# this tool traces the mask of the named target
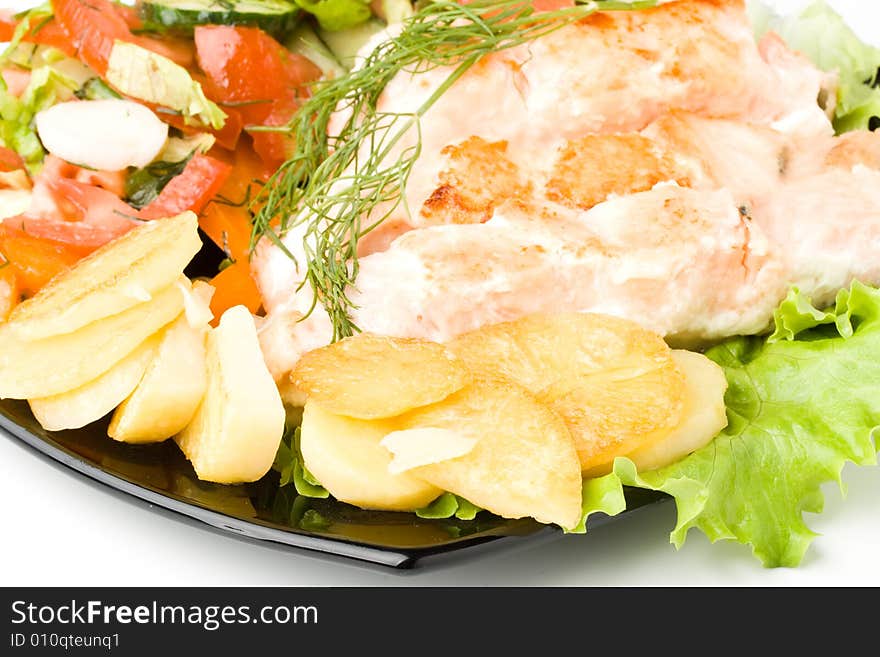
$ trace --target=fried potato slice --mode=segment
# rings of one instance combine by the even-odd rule
[[[206,338],[212,316],[208,307],[214,288],[208,283],[195,281],[191,295],[185,295],[185,313],[163,331],[156,352],[140,382],[128,398],[116,409],[108,429],[108,435],[118,441],[132,443],[160,442],[182,431],[192,418],[204,395],[207,385]]]
[[[108,428],[108,435],[117,441],[131,443],[160,442],[173,436],[183,430],[193,417],[207,389],[206,339],[207,327],[192,327],[184,314],[165,330],[155,354],[138,385],[116,410]]]
[[[630,321],[597,314],[566,313],[555,315],[532,315],[516,321],[488,326],[460,336],[448,345],[473,371],[507,378],[520,384],[560,414],[572,434],[583,469],[588,470],[631,452],[658,436],[667,433],[679,423],[683,409],[684,378],[662,338]]]
[[[411,409],[437,402],[464,387],[470,377],[464,364],[442,345],[424,340],[387,337],[370,334],[360,334],[305,354],[299,361],[291,374],[291,380],[311,398],[330,412],[360,419],[377,419],[397,416]]]
[[[675,350],[671,355],[683,373],[686,382],[682,420],[671,432],[627,455],[636,465],[640,472],[654,470],[676,462],[708,444],[726,427],[728,423],[724,398],[728,383],[721,367],[701,354],[689,351]]]
[[[73,332],[32,341],[22,340],[16,336],[10,324],[0,325],[0,398],[31,399],[52,396],[73,390],[97,378],[124,358],[148,338],[178,317],[183,310],[183,294],[181,286],[188,287],[189,281],[183,278],[151,296],[151,300],[141,303],[115,315],[98,320]]]
[[[222,314],[218,327],[208,332],[206,344],[207,387],[203,398],[191,421],[175,439],[201,479],[218,483],[239,483],[255,481],[267,473],[273,462],[284,431],[285,415],[283,404],[273,379],[266,366],[260,349],[253,317],[244,306],[234,306]]]
[[[441,489],[454,493],[491,512],[506,518],[532,517],[544,523],[554,523],[566,528],[574,527],[580,519],[582,496],[581,469],[571,436],[562,419],[555,412],[517,384],[503,379],[480,379],[440,402],[414,410],[392,421],[401,429],[435,428],[458,432],[478,440],[472,450],[460,457],[411,469],[408,474],[423,479]]]
[[[149,338],[132,352],[96,379],[74,390],[49,397],[30,399],[29,404],[34,416],[44,429],[54,431],[79,428],[97,421],[109,413],[123,401],[137,386],[152,359],[159,341],[158,336]]]
[[[157,220],[145,223],[99,249],[53,280],[33,297],[18,305],[10,315],[9,326],[17,339],[31,341],[71,333],[99,319],[123,312],[142,303],[175,282],[201,246],[196,215],[190,211],[172,218]]]
[[[396,511],[411,511],[426,506],[443,493],[441,489],[407,473],[393,474],[388,470],[393,456],[379,442],[396,427],[389,420],[361,420],[332,414],[311,398],[305,405],[300,436],[300,446],[305,467],[336,499],[366,509]]]

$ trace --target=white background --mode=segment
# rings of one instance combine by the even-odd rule
[[[764,570],[746,547],[728,543],[712,545],[700,534],[693,531],[683,549],[677,552],[668,542],[668,533],[674,524],[674,504],[664,504],[616,521],[585,536],[563,536],[546,543],[498,553],[489,552],[476,559],[451,564],[439,569],[402,575],[319,559],[302,553],[266,547],[195,527],[131,502],[64,470],[56,469],[17,442],[0,436],[0,585],[171,585],[194,586],[227,585],[443,585],[650,586],[673,585],[720,586],[880,586],[880,472],[875,468],[846,467],[847,499],[843,500],[837,486],[826,486],[826,513],[809,517],[808,523],[819,535],[799,569]],[[867,0],[832,1],[864,37],[880,43],[880,10]],[[0,8],[21,8],[26,3],[15,0],[0,0]],[[785,10],[804,2],[779,0],[775,4]]]

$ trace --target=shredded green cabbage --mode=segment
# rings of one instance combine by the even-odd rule
[[[38,113],[56,104],[73,98],[74,92],[78,87],[77,82],[61,74],[50,66],[44,66],[32,71],[30,82],[20,97],[13,96],[0,76],[0,144],[17,152],[32,171],[39,166],[45,155],[45,151],[38,137],[35,126],[35,118]]]

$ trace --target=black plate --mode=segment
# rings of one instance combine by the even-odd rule
[[[117,443],[106,435],[106,424],[95,424],[77,431],[47,432],[38,425],[25,402],[5,401],[0,402],[0,427],[48,457],[88,477],[152,505],[167,509],[234,535],[395,568],[405,569],[440,561],[441,557],[461,556],[534,538],[561,535],[561,531],[530,520],[507,520],[482,512],[472,521],[418,519],[414,514],[364,511],[333,500],[316,500],[297,495],[292,485],[279,488],[277,474],[271,473],[254,484],[235,486],[216,485],[200,481],[174,442],[139,446]],[[628,512],[666,498],[662,495],[633,489],[628,491]],[[590,520],[590,527],[611,520],[601,513]],[[576,535],[566,540],[582,540]]]

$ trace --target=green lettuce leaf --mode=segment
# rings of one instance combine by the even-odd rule
[[[0,144],[17,152],[32,170],[42,162],[45,152],[36,132],[34,119],[39,112],[61,102],[71,99],[78,86],[76,82],[61,74],[49,66],[44,66],[33,71],[28,86],[19,98],[9,93],[8,88],[0,76]]]
[[[454,517],[460,520],[473,520],[482,509],[463,498],[450,493],[444,493],[426,507],[416,510],[415,513],[418,517],[428,519],[445,519]]]
[[[301,428],[297,426],[287,428],[281,442],[273,464],[273,469],[280,473],[279,486],[283,487],[293,483],[296,491],[301,496],[318,499],[325,499],[329,497],[329,492],[323,488],[310,472],[304,466],[300,448],[300,436]]]
[[[770,30],[777,32],[791,48],[806,54],[821,70],[838,73],[839,78],[838,99],[834,122],[835,128],[839,133],[873,127],[872,117],[880,117],[880,90],[877,86],[880,63],[880,48],[863,43],[843,19],[823,0],[817,0],[798,14],[783,18],[778,16],[761,3],[751,3],[749,9],[759,37]]]
[[[774,313],[775,330],[769,339],[770,343],[782,340],[793,340],[800,334],[807,330],[820,326],[835,323],[837,316],[836,311],[822,311],[815,308],[810,299],[801,294],[798,289],[794,287]]]
[[[582,499],[582,517],[580,523],[568,532],[581,534],[586,532],[589,517],[596,513],[604,513],[612,517],[626,510],[626,500],[620,479],[614,473],[600,478],[588,479],[583,482]]]
[[[711,444],[675,464],[653,472],[639,473],[629,459],[616,459],[614,470],[601,485],[611,490],[617,484],[665,492],[675,498],[679,518],[670,538],[678,548],[692,527],[702,530],[712,541],[731,540],[750,545],[754,554],[767,566],[798,566],[815,535],[804,522],[803,512],[821,513],[825,501],[820,486],[832,480],[841,483],[841,471],[847,460],[862,466],[877,464],[874,430],[880,425],[880,291],[857,282],[839,294],[835,308],[822,313],[797,292],[792,293],[777,313],[774,338],[747,337],[732,339],[710,350],[707,355],[722,366],[730,385],[726,397],[729,425]]]
[[[54,12],[50,2],[46,2],[41,5],[15,15],[17,26],[8,44],[0,55],[0,65],[4,65],[10,61],[14,61],[12,58],[21,44],[25,36],[29,34],[38,32],[53,16]]]
[[[369,0],[295,0],[296,4],[305,11],[315,16],[321,28],[330,31],[344,30],[358,25],[367,21],[372,15]]]

